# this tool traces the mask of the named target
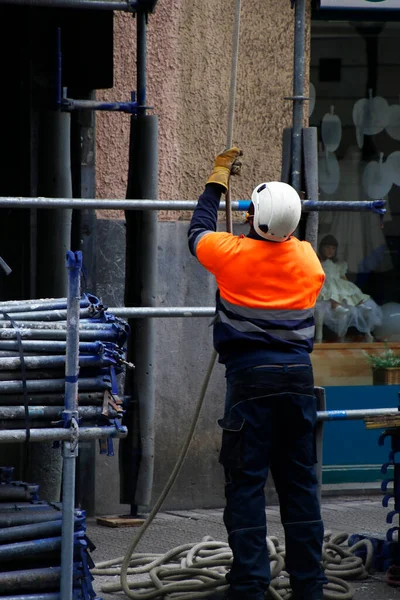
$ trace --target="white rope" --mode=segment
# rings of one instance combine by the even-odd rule
[[[230,83],[229,97],[228,120],[226,146],[227,149],[231,147],[233,142],[233,133],[235,109],[236,98],[237,76],[239,51],[240,31],[241,0],[236,0],[234,22],[232,40],[232,57]],[[228,188],[225,196],[226,206],[225,210],[226,216],[226,232],[233,233],[233,227],[230,188]]]
[[[126,595],[131,598],[135,598],[128,585],[127,578],[127,574],[132,555],[140,540],[160,509],[179,472],[185,458],[195,430],[216,360],[218,354],[213,350],[205,376],[196,406],[194,415],[186,438],[175,466],[166,484],[150,514],[130,545],[124,557],[107,561],[107,567],[122,564],[120,571],[121,586]],[[232,65],[230,86],[228,119],[227,148],[232,145],[236,90],[237,69],[239,48],[240,26],[240,20],[241,0],[236,0],[235,19],[234,23],[232,57]],[[231,206],[228,210],[229,193],[229,189],[226,200],[227,212],[227,231],[232,233],[232,217]]]
[[[230,81],[229,102],[228,116],[227,135],[226,148],[232,147],[233,137],[234,120],[236,96],[237,76],[239,51],[240,31],[241,0],[236,0],[234,22],[232,40],[232,57]]]
[[[232,563],[232,553],[227,543],[218,541],[206,535],[200,543],[181,545],[164,554],[134,554],[128,562],[126,574],[137,578],[126,580],[129,596],[135,600],[146,600],[163,599],[166,595],[173,600],[198,600],[217,592],[222,594],[229,589],[225,577]],[[334,536],[326,531],[323,550],[323,567],[329,583],[324,588],[324,600],[351,600],[355,592],[347,580],[355,580],[366,579],[373,560],[373,546],[369,540],[363,540],[352,546],[344,546],[349,537],[346,533]],[[285,569],[285,549],[276,537],[268,537],[267,541],[271,570],[271,583],[268,593],[272,600],[289,600],[292,594],[288,575]],[[92,571],[92,575],[101,576],[119,576],[122,568],[114,561],[106,561],[98,564]],[[120,581],[102,585],[102,592],[117,592],[124,591]],[[365,561],[353,554],[365,545],[366,557]]]

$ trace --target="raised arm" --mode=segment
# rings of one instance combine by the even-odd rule
[[[242,154],[241,149],[234,147],[216,156],[215,160],[213,170],[206,184],[205,190],[200,197],[197,204],[192,217],[188,232],[188,239],[190,252],[195,256],[197,243],[205,234],[216,231],[218,211],[221,194],[226,192],[228,188],[230,173],[236,174],[240,173],[241,163],[239,158]]]

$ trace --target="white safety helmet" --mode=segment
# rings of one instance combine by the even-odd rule
[[[280,182],[269,182],[258,185],[253,191],[251,200],[254,206],[254,216],[253,225],[256,232],[263,238],[271,241],[282,242],[288,239],[290,235],[294,232],[300,220],[301,212],[301,201],[299,196],[295,189],[286,183]]]

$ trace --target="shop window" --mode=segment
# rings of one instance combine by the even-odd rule
[[[387,214],[383,219],[372,213],[321,212],[319,231],[320,257],[327,274],[327,283],[318,302],[318,341],[363,342],[400,341],[400,47],[400,22],[333,22],[315,21],[312,25],[310,79],[310,126],[318,127],[319,147],[319,173],[320,199],[348,201],[386,199]]]

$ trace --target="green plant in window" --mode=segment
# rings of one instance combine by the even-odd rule
[[[389,349],[385,343],[385,348],[379,353],[370,354],[365,351],[363,353],[371,367],[374,369],[400,368],[400,355],[396,354],[390,347]]]

